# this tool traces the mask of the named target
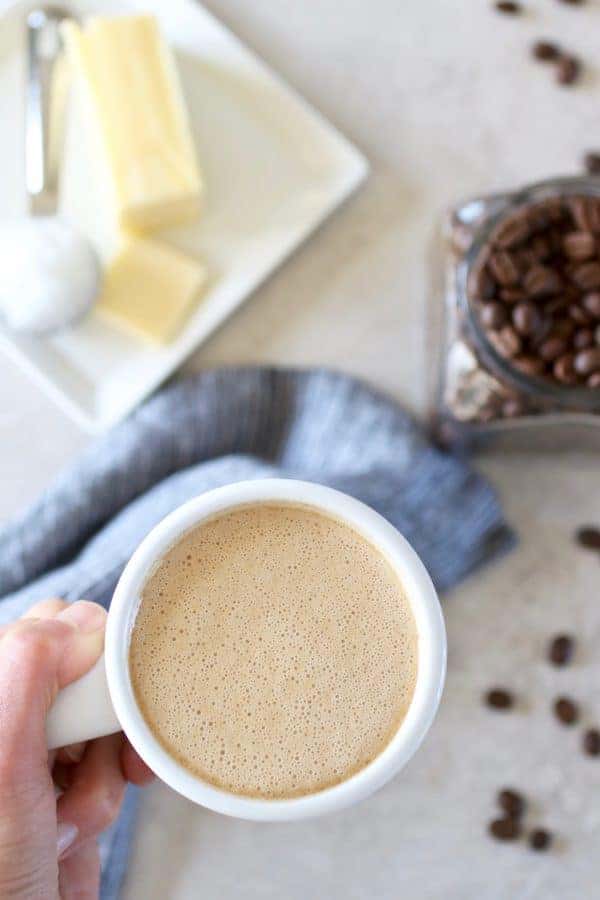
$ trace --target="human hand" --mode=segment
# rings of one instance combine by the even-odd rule
[[[153,775],[121,733],[48,753],[46,745],[45,717],[59,690],[84,675],[98,659],[103,649],[106,612],[96,604],[82,601],[70,605],[61,600],[51,599],[35,605],[23,618],[0,629],[0,897],[43,900],[91,900],[99,895],[99,857],[96,837],[113,822],[119,811],[127,781],[140,785],[151,782]],[[63,792],[57,800],[57,789]]]

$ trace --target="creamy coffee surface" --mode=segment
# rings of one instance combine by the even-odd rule
[[[343,781],[373,760],[394,736],[408,709],[417,679],[417,634],[411,608],[395,572],[381,553],[350,527],[311,508],[297,505],[258,504],[240,507],[212,519],[188,533],[164,556],[145,584],[130,641],[130,672],[136,698],[149,727],[168,752],[190,771],[214,785],[240,795],[275,799],[313,793]]]

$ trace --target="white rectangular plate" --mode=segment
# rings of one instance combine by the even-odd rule
[[[205,205],[199,225],[169,233],[168,240],[204,261],[209,271],[209,286],[180,336],[167,347],[155,348],[129,337],[94,313],[83,323],[58,337],[42,340],[16,339],[0,333],[0,346],[35,377],[63,407],[90,431],[100,431],[117,422],[177,368],[250,294],[363,180],[369,168],[363,156],[200,5],[190,0],[113,2],[109,0],[78,0],[67,5],[78,15],[139,11],[154,12],[176,53],[206,186]],[[7,217],[24,212],[23,129],[24,81],[23,12],[34,4],[0,2],[0,216]],[[62,186],[68,211],[88,234],[97,215],[98,199],[86,178],[84,139],[69,134]]]

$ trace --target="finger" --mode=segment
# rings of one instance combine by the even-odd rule
[[[44,619],[53,618],[68,607],[68,603],[60,598],[51,598],[38,602],[25,612],[22,618],[27,619],[31,618],[36,619]]]
[[[74,764],[80,762],[84,754],[86,746],[86,742],[78,742],[59,749],[56,754],[56,760],[66,764]]]
[[[106,829],[114,820],[118,814],[126,785],[125,779],[121,770],[120,757],[123,739],[121,733],[91,741],[88,745],[83,759],[79,765],[74,767],[71,784],[57,802],[57,817],[59,822],[75,826],[78,830],[78,837],[74,844],[73,849]]]
[[[13,782],[20,770],[31,773],[31,766],[47,766],[45,723],[46,715],[59,689],[84,674],[98,658],[102,650],[106,615],[103,609],[95,604],[77,602],[51,619],[24,619],[12,624],[0,639],[0,732],[2,739],[0,746],[0,783]]]
[[[61,900],[97,900],[99,895],[100,873],[100,860],[98,846],[94,839],[86,842],[59,863],[59,890]]]
[[[155,776],[152,771],[141,758],[126,738],[121,749],[121,767],[124,777],[129,781],[139,786],[143,786],[150,783],[154,780]]]

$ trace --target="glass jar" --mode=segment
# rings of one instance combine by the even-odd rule
[[[431,380],[430,397],[434,438],[453,449],[499,445],[521,449],[552,447],[600,448],[600,375],[577,375],[573,370],[573,360],[577,353],[570,345],[562,362],[542,362],[542,358],[553,349],[547,333],[538,345],[534,336],[520,337],[518,333],[516,343],[529,348],[526,355],[515,355],[514,348],[505,346],[504,337],[514,339],[515,306],[506,305],[523,294],[521,306],[542,326],[534,304],[539,303],[545,329],[557,327],[552,315],[543,310],[559,306],[562,326],[575,314],[584,321],[572,325],[577,334],[568,341],[587,340],[594,359],[600,352],[600,317],[569,306],[568,291],[584,291],[568,284],[572,273],[581,263],[581,248],[571,248],[580,255],[579,261],[563,259],[566,297],[541,296],[533,302],[515,276],[516,289],[503,288],[485,275],[485,297],[477,296],[477,275],[489,262],[492,244],[524,217],[535,217],[554,205],[569,210],[569,204],[594,202],[593,213],[600,221],[600,177],[572,177],[548,180],[516,191],[474,198],[453,208],[444,220],[432,266],[435,282],[431,291],[428,336]],[[497,332],[484,327],[482,309],[485,305],[510,325]],[[563,225],[541,222],[539,235],[561,241],[560,229],[578,229],[578,224]],[[535,255],[530,247],[514,248],[507,256],[524,257]],[[530,262],[547,275],[553,258],[551,248],[549,263]],[[525,286],[539,290],[528,268],[525,275]],[[582,271],[582,280],[591,275],[592,282],[600,265]],[[507,273],[500,271],[503,281],[511,283],[510,264]],[[517,320],[527,335],[527,315]],[[600,249],[600,233],[595,233],[593,243]],[[592,227],[583,242],[592,244]],[[594,221],[593,232],[600,232]],[[555,370],[563,381],[552,375]]]

